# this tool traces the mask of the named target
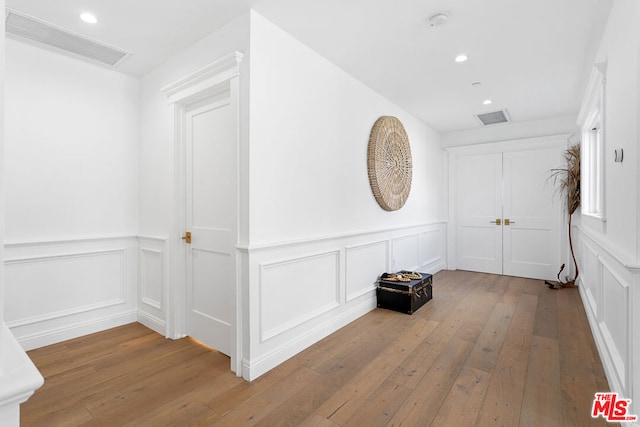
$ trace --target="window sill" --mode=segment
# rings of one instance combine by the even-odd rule
[[[606,220],[604,216],[596,215],[594,214],[582,213],[582,224],[587,227],[595,231],[602,233],[606,232],[605,231]]]

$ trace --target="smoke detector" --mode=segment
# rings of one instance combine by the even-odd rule
[[[449,15],[446,13],[442,12],[433,15],[428,18],[427,21],[430,28],[436,28],[441,26],[447,23],[449,19]]]
[[[480,122],[484,126],[510,122],[510,119],[508,115],[506,110],[501,110],[487,113],[477,114],[475,116]]]
[[[8,9],[5,24],[7,34],[17,38],[59,50],[106,65],[115,66],[131,55],[131,53],[87,37],[25,14]]]

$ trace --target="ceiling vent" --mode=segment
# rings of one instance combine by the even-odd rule
[[[480,114],[474,116],[481,122],[483,126],[486,126],[496,124],[509,122],[510,120],[506,110],[500,110],[498,111]]]
[[[107,65],[114,66],[118,64],[131,53],[88,38],[80,34],[72,32],[49,23],[8,9],[6,19],[6,30],[7,34],[68,52]]]

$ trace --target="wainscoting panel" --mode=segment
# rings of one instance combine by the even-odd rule
[[[389,271],[388,265],[389,255],[389,246],[388,241],[380,241],[361,245],[346,247],[346,298],[347,302],[371,292],[375,289],[375,284],[381,272],[381,265],[384,272]]]
[[[140,251],[141,259],[140,263],[141,293],[141,302],[158,310],[162,310],[162,273],[163,255],[161,251],[146,249],[142,248]]]
[[[446,252],[446,239],[445,228],[435,226],[420,234],[420,266],[429,266],[428,268],[432,270],[440,270],[446,268],[445,256]]]
[[[243,276],[250,278],[245,289],[244,322],[249,324],[249,332],[243,347],[242,376],[248,380],[254,379],[311,345],[376,307],[375,282],[382,272],[405,269],[434,273],[446,267],[445,222],[417,226],[311,239],[302,241],[278,243],[238,249],[246,254],[243,258]]]
[[[139,242],[139,252],[138,256],[139,262],[138,269],[139,273],[138,282],[139,286],[138,301],[138,320],[139,322],[161,334],[166,336],[166,300],[168,281],[168,262],[166,258],[166,239],[142,236],[138,238]]]
[[[9,303],[6,307],[6,316],[12,327],[25,325],[120,304],[125,302],[124,264],[125,248],[116,251],[89,252],[76,254],[45,256],[13,260],[6,262],[5,275],[8,284],[5,296]],[[102,272],[97,276],[96,272]]]
[[[601,265],[598,261],[597,249],[592,245],[584,241],[581,246],[582,260],[580,267],[582,271],[582,284],[584,288],[584,293],[590,308],[596,319],[601,320],[600,316],[598,303],[602,298],[602,288],[600,285],[602,282],[602,269]]]
[[[326,253],[261,265],[259,290],[260,300],[260,336],[261,342],[268,340],[309,320],[324,314],[339,305],[339,250]]]
[[[587,228],[580,226],[574,228],[575,245],[578,250],[578,260],[580,269],[579,288],[585,309],[611,390],[618,393],[625,398],[632,399],[634,407],[632,413],[636,414],[640,409],[640,397],[634,390],[640,390],[640,384],[634,387],[634,378],[640,380],[640,372],[632,362],[640,359],[640,326],[636,318],[635,324],[632,300],[639,297],[633,295],[633,284],[640,282],[640,268],[634,266],[629,260],[625,259]]]
[[[415,271],[419,269],[420,265],[420,234],[413,234],[392,239],[392,263],[394,271],[403,270],[408,270]]]
[[[626,378],[626,369],[628,365],[627,355],[628,351],[629,314],[628,307],[629,295],[628,291],[629,285],[625,283],[620,279],[611,270],[604,261],[601,261],[602,265],[603,278],[602,283],[603,289],[602,312],[602,321],[600,323],[607,346],[610,350],[611,355],[619,380],[622,381]]]
[[[5,278],[6,282],[5,301],[7,323],[20,343],[27,350],[115,326],[135,321],[136,257],[136,239],[131,237],[91,238],[81,240],[13,243],[5,245]]]

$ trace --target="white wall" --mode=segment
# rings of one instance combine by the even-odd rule
[[[437,133],[253,11],[251,15],[250,172],[249,200],[250,212],[249,243],[244,252],[243,265],[248,279],[245,290],[245,321],[250,332],[245,338],[244,377],[253,379],[284,360],[375,307],[375,279],[384,271],[407,269],[435,272],[445,267],[445,205],[443,191],[443,155]],[[386,212],[378,206],[369,187],[367,171],[367,149],[369,134],[374,122],[382,115],[398,116],[409,134],[414,168],[411,193],[405,206],[400,211]]]
[[[4,124],[5,102],[4,90],[5,86],[5,51],[6,53],[5,42],[6,38],[5,34],[4,21],[0,25],[0,299],[3,301],[0,304],[0,325],[4,325],[4,266],[3,262],[4,258],[4,165],[5,126]],[[4,344],[3,335],[5,329],[0,327],[0,376],[2,376],[4,369],[4,352],[3,348]],[[4,0],[0,0],[0,6],[4,10],[5,4]]]
[[[443,219],[439,185],[442,178],[441,156],[438,134],[416,119],[287,34],[255,12],[252,16],[251,43],[251,213],[250,225],[252,244],[269,243],[419,223]],[[411,193],[404,209],[389,213],[379,208],[370,190],[367,173],[367,147],[370,130],[376,120],[383,115],[397,116],[403,122],[410,139],[414,167]]]
[[[604,145],[605,203],[604,209],[606,218],[603,232],[592,228],[591,222],[577,216],[576,247],[580,269],[580,291],[611,389],[633,400],[632,414],[640,414],[640,317],[637,313],[640,306],[640,254],[638,249],[640,220],[639,200],[640,176],[638,169],[640,136],[638,129],[640,114],[640,29],[637,24],[640,20],[640,5],[635,0],[615,0],[595,63],[606,62]],[[614,163],[613,151],[618,148],[624,148],[624,163]]]
[[[638,69],[638,10],[637,2],[626,0],[617,0],[614,4],[596,61],[607,63],[605,90],[605,151],[605,190],[606,240],[622,252],[639,261],[637,250],[638,212],[637,174],[638,166],[638,86],[639,82]],[[614,163],[613,152],[615,148],[624,148],[624,163]]]
[[[138,81],[134,78],[13,40],[7,40],[5,175],[5,319],[24,347],[31,348],[135,320],[135,291],[138,178]]]

